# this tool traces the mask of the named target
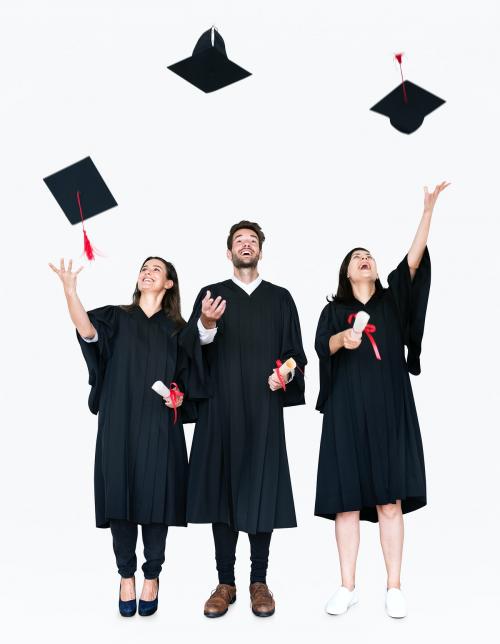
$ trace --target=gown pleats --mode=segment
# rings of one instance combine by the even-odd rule
[[[181,343],[194,356],[199,349],[197,323],[200,313],[201,300],[208,289],[214,298],[220,295],[227,303],[225,312],[219,323],[214,341],[202,348],[205,371],[205,383],[211,397],[201,402],[190,455],[187,513],[188,523],[221,522],[248,533],[267,532],[277,528],[295,527],[296,521],[285,439],[283,407],[304,403],[304,376],[298,371],[286,391],[271,392],[267,382],[277,359],[285,360],[293,356],[302,370],[307,361],[303,351],[297,310],[288,291],[264,281],[250,295],[230,280],[201,289],[188,325],[182,334]]]
[[[195,419],[195,409],[186,389],[189,385],[189,366],[187,356],[178,346],[178,336],[173,325],[162,310],[148,319],[140,307],[105,306],[89,312],[89,316],[98,334],[98,342],[88,344],[76,333],[89,370],[89,383],[91,387],[89,406],[93,413],[98,413],[98,430],[95,455],[94,480],[96,526],[108,528],[110,519],[125,519],[139,524],[160,523],[168,525],[186,525],[187,454],[182,420],[191,421]],[[186,394],[177,423],[173,423],[173,410],[167,408],[162,398],[150,388],[157,379],[168,385],[174,380]]]
[[[427,250],[412,282],[406,257],[388,277],[389,288],[378,291],[365,305],[355,299],[340,302],[335,300],[324,308],[318,324],[315,347],[320,359],[320,392],[316,408],[324,414],[317,477],[315,514],[333,520],[338,512],[359,511],[361,520],[378,521],[376,506],[401,501],[403,513],[410,512],[426,505],[426,482],[423,449],[418,420],[409,374],[420,374],[420,352],[430,284],[430,258]],[[361,345],[355,350],[341,349],[330,356],[329,340],[331,336],[352,326],[348,321],[349,314],[366,310],[377,330],[373,334],[381,357],[378,361],[367,334],[363,334]],[[405,345],[409,353],[405,357]]]

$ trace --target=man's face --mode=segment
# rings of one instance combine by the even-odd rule
[[[258,262],[261,258],[261,254],[258,235],[253,230],[243,228],[238,230],[233,234],[232,249],[227,251],[227,256],[232,262],[234,267],[238,269],[245,268],[256,268]]]

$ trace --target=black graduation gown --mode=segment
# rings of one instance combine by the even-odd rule
[[[202,351],[205,368],[205,381],[210,398],[199,403],[199,417],[195,429],[190,457],[187,512],[187,522],[198,523],[221,522],[248,533],[267,532],[277,528],[296,527],[296,520],[286,448],[282,407],[304,404],[304,378],[298,369],[286,390],[270,391],[267,380],[278,359],[285,360],[292,356],[302,371],[307,361],[302,346],[299,319],[293,299],[287,290],[263,280],[250,296],[230,279],[202,289],[196,301],[188,326],[183,330],[181,342],[193,357]],[[197,325],[201,309],[201,302],[208,289],[214,297],[220,296],[228,302],[225,312],[219,323],[214,342],[201,347]]]
[[[109,519],[125,519],[139,524],[159,523],[182,526],[186,525],[185,511],[187,478],[187,455],[182,421],[193,422],[195,413],[186,388],[188,365],[187,355],[178,348],[178,338],[172,321],[161,311],[148,318],[138,305],[128,310],[118,306],[106,306],[87,312],[98,333],[98,342],[88,344],[76,333],[89,370],[89,383],[92,387],[89,398],[89,408],[98,418],[94,473],[96,525],[102,528],[109,527]],[[168,385],[174,380],[186,395],[176,425],[173,421],[173,410],[166,407],[163,398],[150,388],[157,379]]]
[[[315,347],[320,360],[320,392],[316,408],[324,414],[317,479],[315,515],[334,520],[337,512],[360,510],[360,519],[377,522],[376,504],[392,503],[401,498],[403,513],[418,509],[426,504],[426,482],[423,450],[418,420],[408,371],[415,375],[421,373],[419,360],[430,282],[430,258],[427,250],[412,282],[406,256],[388,278],[389,288],[377,292],[365,305],[356,300],[329,303],[322,311],[317,330]],[[377,361],[370,339],[363,333],[361,345],[355,350],[341,349],[330,357],[329,337],[353,325],[347,322],[348,315],[366,310],[377,330],[373,334],[382,359]],[[405,344],[409,350],[405,359]]]

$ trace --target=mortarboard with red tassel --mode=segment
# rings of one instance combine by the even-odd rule
[[[45,177],[44,181],[71,224],[82,224],[84,240],[84,252],[88,260],[93,260],[98,253],[89,240],[85,226],[85,222],[90,218],[114,207],[117,203],[90,157],[87,157],[49,176]]]
[[[411,134],[421,126],[426,116],[446,102],[444,100],[411,82],[404,79],[402,68],[403,53],[398,53],[394,56],[399,65],[402,83],[370,109],[389,118],[392,126],[399,131],[406,134]]]

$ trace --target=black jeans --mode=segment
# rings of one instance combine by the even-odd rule
[[[138,531],[138,524],[125,520],[110,520],[110,524],[113,541],[113,546],[119,574],[127,579],[133,576],[137,568],[136,546]],[[156,579],[160,574],[165,557],[165,545],[168,528],[165,524],[154,523],[142,525],[142,534],[145,562],[142,567],[145,579]]]
[[[236,559],[236,548],[239,532],[226,524],[220,523],[213,523],[212,527],[214,539],[216,555],[216,561],[219,580],[219,583],[234,585],[235,583],[234,567]],[[251,553],[251,574],[250,579],[251,583],[259,582],[266,583],[266,577],[272,532],[262,532],[248,535],[250,543]]]

